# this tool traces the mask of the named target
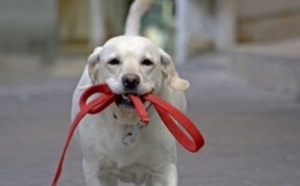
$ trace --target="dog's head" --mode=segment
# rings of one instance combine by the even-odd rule
[[[119,104],[130,105],[130,101],[126,95],[126,94],[131,93],[141,95],[152,92],[159,95],[162,86],[168,86],[177,90],[186,90],[189,86],[189,82],[179,77],[171,58],[167,53],[158,47],[149,40],[145,38],[137,36],[121,36],[108,40],[103,47],[97,47],[88,59],[88,69],[90,78],[92,83],[107,83],[113,93],[124,95],[119,99]]]

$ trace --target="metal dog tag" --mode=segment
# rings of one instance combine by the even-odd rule
[[[133,130],[125,134],[122,140],[122,143],[126,146],[131,144],[135,142],[136,141],[136,137],[141,129],[145,126],[146,126],[146,124],[140,121],[136,124],[136,126],[132,129]]]

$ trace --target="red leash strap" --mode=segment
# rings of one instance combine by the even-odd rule
[[[144,106],[144,105],[139,97],[138,97],[134,95],[130,94],[128,95],[130,99],[131,99],[134,105],[135,109],[140,117],[141,121],[146,124],[148,124],[150,120],[149,119],[148,114]]]
[[[204,144],[204,140],[201,134],[191,120],[190,120],[180,111],[176,108],[170,104],[164,101],[158,97],[152,94],[147,94],[142,96],[142,98],[152,103],[157,111],[159,115],[167,127],[173,135],[179,142],[183,146],[188,150],[192,152],[198,151]],[[78,125],[82,119],[86,114],[96,114],[102,111],[112,103],[120,96],[113,93],[106,84],[101,84],[92,86],[82,93],[79,104],[81,109],[75,118],[71,126],[59,161],[55,176],[52,183],[52,186],[57,186],[62,170],[63,164],[67,150],[70,144],[73,135]],[[141,100],[138,96],[132,94],[128,94],[129,98],[130,98],[134,105],[135,109],[140,117],[142,122],[149,123],[149,119],[148,114]],[[177,125],[174,120],[174,119],[180,124],[181,124],[186,131],[190,136],[189,138]],[[93,95],[96,97],[88,103],[88,99]],[[96,94],[102,94],[98,96]]]
[[[88,99],[92,96],[96,94],[105,94],[100,96],[105,97],[102,99],[106,99],[107,95],[113,95],[113,94],[109,88],[106,84],[98,84],[93,86],[92,86],[88,88],[88,89],[83,92],[80,98],[79,103],[81,110],[85,108],[87,105]],[[88,113],[92,114],[96,114],[102,111],[100,106],[103,106],[100,104],[101,103],[97,104],[93,108],[89,109]],[[119,96],[115,95],[115,99]],[[95,102],[95,100],[91,101],[94,102]],[[105,100],[104,103],[106,103]],[[109,105],[108,103],[107,107]]]
[[[152,94],[148,94],[142,97],[144,98],[144,99],[149,101],[153,104],[159,115],[167,127],[180,144],[188,150],[192,152],[196,152],[204,145],[204,141],[203,137],[192,121],[180,111],[176,108],[170,104],[164,101],[158,97]],[[178,127],[174,121],[170,116],[172,116],[176,121],[177,119],[178,124],[181,124],[188,134],[191,136],[192,140]]]
[[[95,112],[92,112],[96,110],[100,112],[113,102],[118,97],[115,94],[107,95],[104,94],[103,96],[97,98],[90,103],[86,105],[83,106],[83,102],[80,102],[81,108],[80,112],[78,113],[73,122],[70,128],[64,147],[60,158],[56,172],[54,179],[52,183],[52,186],[57,186],[62,170],[63,164],[67,150],[70,144],[73,135],[79,123],[84,116],[88,113],[93,113]],[[83,101],[86,98],[84,93],[82,97]]]
[[[62,170],[65,157],[66,153],[71,141],[73,135],[78,125],[82,119],[86,114],[96,114],[102,111],[103,110],[112,103],[119,97],[119,95],[113,94],[109,88],[106,84],[98,84],[100,85],[95,85],[90,87],[81,95],[79,104],[81,109],[77,115],[76,116],[69,130],[65,144],[61,155],[59,161],[57,168],[56,173],[52,182],[51,186],[57,186]],[[149,119],[146,111],[141,101],[137,96],[131,95],[130,94],[130,99],[134,99],[133,100],[136,110],[139,110],[138,114],[139,114],[141,119],[144,123],[148,123]],[[87,102],[89,98],[96,94],[102,94],[93,100],[88,103]]]

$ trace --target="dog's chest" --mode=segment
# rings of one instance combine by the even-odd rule
[[[103,171],[107,171],[109,174],[114,176],[123,182],[132,182],[136,184],[141,184],[147,179],[151,172],[151,170],[147,167],[142,165],[136,164],[128,166],[120,168],[119,168],[116,166],[108,168],[107,168]]]
[[[108,171],[110,175],[114,175],[123,182],[133,182],[137,184],[141,184],[146,180],[149,175],[150,171],[149,165],[151,161],[150,162],[151,157],[147,157],[147,145],[143,144],[145,140],[139,136],[138,136],[135,143],[126,146],[121,142],[123,138],[120,138],[120,133],[116,133],[113,140],[108,144],[107,151],[107,156],[110,162],[113,162],[111,167],[105,169],[105,171]],[[148,158],[148,162],[144,160]]]
[[[109,148],[107,152],[109,159],[114,162],[120,167],[122,167],[130,165],[136,162],[141,158],[143,149],[139,147],[132,147],[133,145],[130,147],[124,147],[124,145],[119,143],[120,144],[115,144],[110,147]]]
[[[106,152],[110,160],[116,163],[118,167],[123,167],[131,165],[137,162],[141,161],[147,150],[147,146],[145,142],[145,139],[139,135],[137,135],[136,140],[134,143],[128,145],[124,145],[122,141],[123,141],[124,135],[129,131],[125,130],[115,130],[115,131],[111,133],[111,140],[107,140],[106,143],[107,152]]]
[[[150,123],[148,126],[141,129],[136,136],[135,142],[124,146],[123,139],[126,134],[131,131],[134,126],[126,127],[117,127],[107,128],[107,133],[106,131],[104,137],[101,141],[105,143],[105,153],[109,159],[113,162],[119,167],[124,167],[132,165],[139,163],[145,165],[151,165],[163,162],[169,154],[173,154],[173,139],[165,128],[161,127],[163,125],[159,123]],[[164,156],[160,156],[160,154],[164,154]]]

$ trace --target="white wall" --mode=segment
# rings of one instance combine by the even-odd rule
[[[57,0],[0,0],[0,49],[5,50],[47,50],[55,43],[55,39],[57,31],[56,23],[57,19]]]
[[[235,42],[236,24],[236,0],[217,0],[213,1],[209,0],[177,0],[176,19],[176,32],[177,36],[176,49],[176,59],[177,63],[184,63],[188,56],[194,53],[200,52],[214,47],[218,49],[223,50],[233,46]]]

